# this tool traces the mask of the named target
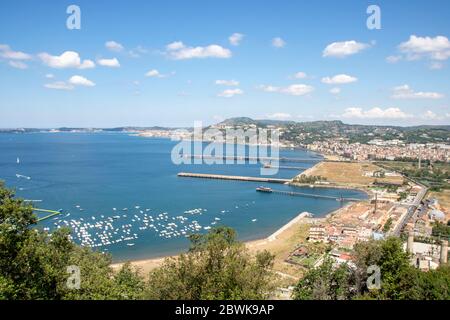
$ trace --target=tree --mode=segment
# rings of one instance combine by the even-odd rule
[[[385,233],[386,233],[391,229],[393,221],[391,217],[389,217],[383,227],[382,231]]]
[[[296,286],[293,293],[293,299],[298,300],[342,300],[351,298],[352,273],[350,268],[345,264],[335,267],[332,258],[326,257],[320,266],[309,271],[299,282]]]
[[[267,252],[260,252],[254,258],[249,254],[242,243],[237,242],[234,230],[226,227],[212,229],[207,235],[196,235],[191,237],[191,246],[188,252],[176,258],[168,258],[161,267],[151,272],[148,280],[145,297],[151,299],[167,299],[171,300],[184,299],[262,299],[268,297],[273,292],[273,275],[270,269],[273,263],[273,256]]]
[[[417,272],[415,268],[411,266],[409,253],[403,250],[401,239],[390,237],[385,240],[380,241],[374,240],[359,243],[355,245],[355,260],[357,276],[361,281],[358,289],[359,295],[366,294],[377,299],[410,299],[415,283],[415,279]],[[367,268],[372,265],[376,265],[380,268],[381,276],[381,289],[369,291],[366,286],[367,274]]]
[[[434,223],[434,224],[432,228],[432,235],[436,237],[450,238],[450,226],[438,221],[439,222]]]
[[[354,267],[350,268],[345,264],[338,266],[333,264],[332,259],[326,258],[321,266],[310,270],[306,274],[298,283],[293,293],[293,299],[380,299],[384,300],[417,299],[450,299],[450,265],[442,265],[436,270],[422,272],[410,265],[410,255],[403,250],[401,239],[395,238],[388,238],[384,240],[374,240],[358,243],[354,249]],[[366,283],[368,278],[367,269],[374,264],[380,268],[381,288],[369,290]]]
[[[418,275],[416,294],[415,298],[423,300],[450,300],[450,265],[446,264],[441,266],[437,270],[433,270],[426,272],[420,272]]]

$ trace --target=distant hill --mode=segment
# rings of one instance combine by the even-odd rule
[[[351,143],[355,142],[366,143],[373,139],[388,140],[398,139],[410,143],[443,143],[450,144],[450,125],[425,125],[405,127],[397,126],[363,125],[358,125],[346,124],[339,120],[327,121],[316,121],[302,122],[264,119],[258,120],[247,117],[237,117],[224,120],[213,127],[247,127],[251,125],[260,128],[265,128],[272,126],[282,129],[281,139],[287,141],[297,144],[309,144],[315,141],[323,141],[337,138],[346,140]],[[124,126],[125,127],[105,128],[75,128],[37,129],[29,128],[7,129],[0,129],[0,133],[18,133],[47,132],[54,130],[65,132],[129,132],[153,130],[165,131],[179,129],[193,129],[191,128],[172,128],[157,126],[146,127]]]
[[[281,137],[283,140],[290,141],[302,144],[308,144],[317,141],[322,141],[327,139],[340,138],[346,139],[350,142],[357,142],[366,143],[372,139],[389,140],[398,139],[410,143],[424,143],[428,142],[441,143],[450,143],[450,125],[426,125],[405,127],[397,126],[363,125],[358,125],[346,124],[339,120],[327,121],[318,121],[302,122],[275,120],[256,120],[246,117],[239,117],[225,120],[214,126],[229,126],[236,127],[254,125],[260,128],[267,128],[267,126],[274,126],[282,129],[283,133]]]

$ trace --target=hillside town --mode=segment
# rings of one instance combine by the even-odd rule
[[[306,147],[311,150],[326,154],[336,155],[344,159],[359,160],[394,160],[407,158],[412,159],[418,159],[434,161],[450,162],[450,145],[441,143],[413,143],[407,144],[400,140],[389,140],[385,141],[377,139],[369,141],[367,144],[359,143],[349,143],[338,140],[322,141],[316,141]]]

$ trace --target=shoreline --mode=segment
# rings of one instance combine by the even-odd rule
[[[302,212],[296,216],[267,237],[257,239],[253,240],[244,241],[243,244],[249,249],[253,249],[260,246],[273,242],[279,239],[286,231],[306,218],[310,218],[315,219],[311,217],[311,213],[307,212]],[[125,263],[129,262],[132,266],[140,268],[145,274],[155,268],[161,266],[164,261],[169,258],[176,258],[181,254],[163,256],[145,259],[129,260],[122,262],[117,262],[110,265],[115,271],[122,267]],[[327,214],[328,215],[338,211],[343,208],[338,208],[340,209],[333,210]],[[321,219],[323,218],[316,218]]]

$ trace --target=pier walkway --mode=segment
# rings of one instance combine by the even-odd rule
[[[278,158],[270,157],[261,157],[239,156],[224,156],[202,155],[180,155],[180,157],[188,158],[209,159],[229,160],[242,161],[263,161],[286,162],[296,162],[311,163],[315,163],[323,161],[325,159],[301,158],[294,158],[282,157]]]
[[[258,192],[271,193],[292,196],[308,197],[322,199],[330,199],[338,201],[353,201],[355,202],[363,200],[361,199],[355,198],[339,197],[323,195],[314,194],[299,192],[276,190],[269,188],[258,188],[256,189]]]
[[[179,172],[178,177],[202,178],[206,179],[210,179],[233,180],[244,181],[255,182],[276,183],[283,184],[288,183],[292,180],[288,179],[270,178],[240,176],[224,175],[212,174],[193,173]]]

